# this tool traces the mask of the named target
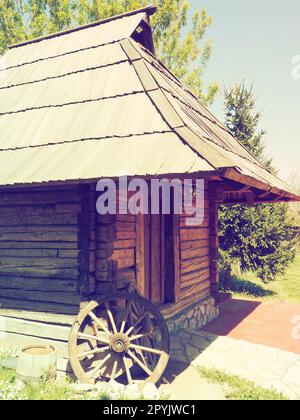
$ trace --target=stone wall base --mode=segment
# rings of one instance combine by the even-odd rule
[[[180,329],[200,329],[215,319],[219,316],[219,308],[216,304],[214,297],[208,297],[187,308],[183,311],[168,319],[167,323],[170,333],[172,333]]]

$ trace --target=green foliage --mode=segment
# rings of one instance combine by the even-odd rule
[[[252,272],[242,273],[234,266],[233,273],[231,290],[236,298],[260,298],[260,300],[276,302],[284,302],[300,304],[300,290],[299,285],[300,263],[300,254],[298,251],[295,261],[283,276],[279,276],[278,280],[264,285],[259,278]],[[224,283],[224,273],[221,271],[220,280],[220,286],[222,287]]]
[[[264,282],[272,281],[279,275],[284,273],[295,257],[295,250],[293,238],[293,223],[288,214],[288,207],[283,204],[263,204],[250,207],[243,205],[238,205],[230,207],[222,206],[219,213],[220,243],[221,264],[224,270],[230,271],[232,265],[238,263],[242,271],[255,271]],[[255,112],[255,102],[252,89],[248,90],[243,82],[225,93],[226,124],[240,142],[259,160],[271,170],[271,160],[265,157],[265,148],[262,142],[264,131],[258,130],[260,114]]]
[[[259,277],[265,282],[273,280],[279,275],[284,274],[286,269],[295,258],[295,252],[292,223],[288,221],[287,212],[287,207],[282,204],[266,204],[253,207],[242,206],[222,207],[220,214],[220,235],[221,259],[224,266],[238,262],[242,271],[255,271]]]
[[[153,33],[157,55],[172,72],[178,77],[206,104],[212,103],[218,91],[218,87],[215,82],[205,88],[202,80],[202,76],[211,55],[212,49],[212,42],[205,39],[206,30],[212,25],[212,18],[202,9],[196,11],[193,15],[191,25],[188,19],[190,4],[189,0],[157,0],[158,9],[152,20]],[[15,1],[9,0],[0,0],[0,53],[3,53],[10,44],[41,36],[75,26],[85,24],[90,22],[137,9],[148,5],[148,0],[19,0]]]
[[[213,383],[221,385],[224,385],[229,388],[226,393],[226,398],[229,400],[239,400],[241,401],[246,400],[257,401],[274,400],[278,401],[283,400],[288,400],[288,398],[274,390],[270,390],[256,386],[253,382],[243,379],[237,376],[226,373],[216,369],[211,369],[200,367],[198,369],[199,374],[204,378]]]
[[[226,125],[243,146],[268,168],[271,169],[271,160],[265,157],[265,146],[263,142],[263,138],[267,131],[257,129],[261,117],[261,113],[255,111],[255,107],[256,103],[253,92],[253,85],[248,90],[243,82],[228,90],[226,88],[224,93],[225,99],[225,111]]]

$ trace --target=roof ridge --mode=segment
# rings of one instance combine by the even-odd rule
[[[65,35],[71,33],[86,29],[108,23],[115,20],[121,19],[125,17],[129,17],[141,13],[147,13],[148,16],[152,16],[156,11],[157,7],[153,5],[149,5],[149,6],[124,13],[119,15],[111,16],[111,17],[92,22],[88,24],[69,29],[50,34],[22,42],[11,45],[7,48],[12,49],[39,42],[45,40]]]

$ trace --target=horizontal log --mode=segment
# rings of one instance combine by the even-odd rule
[[[35,192],[31,192],[26,191],[15,193],[0,193],[0,206],[14,205],[21,204],[31,204],[29,205],[38,204],[44,205],[48,204],[71,203],[78,203],[81,198],[80,194],[76,191],[55,191]]]
[[[4,257],[49,257],[56,258],[59,252],[55,249],[51,250],[52,249],[28,249],[24,248],[26,249],[1,249],[0,252],[0,261]]]
[[[122,259],[119,259],[116,261],[118,270],[130,268],[135,266],[135,259],[133,258],[126,258]]]
[[[25,242],[29,241],[48,242],[60,242],[58,241],[67,242],[77,242],[77,232],[63,232],[56,231],[52,232],[44,232],[22,233],[10,233],[8,234],[4,233],[0,233],[0,242],[15,241]]]
[[[24,300],[8,298],[0,298],[0,305],[1,309],[16,309],[24,311],[43,312],[48,312],[52,314],[73,315],[77,315],[79,311],[79,305],[71,305],[55,303],[47,302],[42,302],[35,300]]]
[[[113,246],[114,249],[117,250],[122,249],[135,248],[136,246],[136,240],[134,239],[130,239],[132,240],[124,240],[114,241]]]
[[[0,289],[0,302],[4,298],[8,298],[18,300],[23,300],[43,302],[52,303],[58,303],[75,306],[79,303],[79,294],[75,293],[57,292],[32,291],[15,289]]]
[[[68,341],[69,336],[70,332],[70,327],[65,327],[58,325],[48,324],[39,322],[35,322],[0,316],[0,331],[8,333],[14,333],[24,335],[28,335],[37,337],[42,338],[58,340],[63,341]]]
[[[14,241],[9,240],[0,242],[0,250],[7,249],[52,249],[56,250],[60,249],[77,250],[78,246],[77,241],[75,242],[65,242],[45,241],[41,242],[37,241]]]
[[[209,237],[209,229],[205,228],[181,228],[180,231],[180,241],[198,240],[203,239],[208,239]]]
[[[78,264],[77,258],[52,258],[34,257],[36,256],[30,257],[20,257],[2,256],[0,252],[0,272],[2,268],[15,267],[23,268],[28,267],[41,267],[45,269],[68,268],[76,268]]]
[[[136,230],[136,226],[135,222],[131,223],[127,222],[116,222],[116,223],[115,227],[117,232],[124,232],[131,231],[135,232]]]
[[[209,243],[209,239],[200,239],[202,240],[190,241],[180,242],[180,248],[181,252],[187,250],[197,249],[205,247],[208,247]]]
[[[69,315],[63,314],[65,315],[43,312],[35,312],[22,310],[12,309],[6,309],[0,308],[0,316],[5,316],[16,319],[33,321],[37,322],[41,322],[49,324],[57,324],[67,326],[72,326],[75,320],[76,315]]]
[[[32,233],[39,232],[37,233],[44,232],[44,233],[51,232],[58,232],[56,231],[63,232],[78,232],[78,226],[76,225],[26,225],[12,226],[5,224],[7,225],[1,226],[0,227],[0,233]]]
[[[110,259],[113,260],[130,259],[135,260],[135,250],[133,249],[123,249],[119,250],[114,250],[112,256],[111,255]]]
[[[78,277],[78,269],[66,269],[68,268],[60,269],[46,269],[42,267],[8,267],[6,268],[0,267],[0,275],[6,274],[26,276],[32,277],[55,278],[59,279],[76,280]]]
[[[183,300],[191,296],[196,296],[198,300],[199,299],[203,297],[208,296],[210,293],[210,283],[209,281],[199,284],[192,287],[187,287],[183,289],[182,288],[180,293]]]
[[[134,231],[117,231],[115,234],[115,238],[114,236],[115,241],[126,240],[131,240],[129,239],[135,240],[136,238],[136,232]]]
[[[210,281],[210,273],[209,269],[205,269],[201,270],[185,274],[182,274],[180,280],[180,288],[183,289],[187,287],[207,281]]]
[[[46,291],[69,292],[77,292],[78,288],[77,281],[71,281],[58,279],[49,279],[24,277],[4,276],[6,277],[0,276],[0,289],[16,289],[36,291]]]
[[[18,214],[31,215],[33,214],[38,215],[49,215],[49,216],[61,214],[77,214],[81,212],[82,208],[81,203],[51,204],[46,205],[44,204],[36,205],[32,204],[24,205],[15,205],[15,203],[10,203],[12,204],[6,206],[0,205],[0,215],[14,215]]]
[[[181,252],[181,261],[185,261],[193,259],[199,257],[197,258],[201,258],[205,256],[208,256],[209,250],[210,249],[206,246],[205,246],[201,248],[191,249],[189,249]]]
[[[191,261],[193,262],[187,265],[182,265],[181,263],[181,274],[187,274],[194,271],[198,271],[204,269],[209,269],[210,265],[210,261],[208,257],[204,257],[204,261],[202,258],[194,260],[189,260],[189,262]]]
[[[73,213],[55,214],[50,215],[45,212],[41,214],[37,214],[32,210],[31,214],[21,213],[3,214],[2,215],[0,211],[0,225],[77,225],[78,221],[78,215]]]
[[[109,224],[117,222],[128,222],[135,223],[135,220],[136,216],[132,215],[123,215],[118,214],[114,215],[98,215],[97,218],[99,224]]]

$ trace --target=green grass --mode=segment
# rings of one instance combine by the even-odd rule
[[[237,376],[231,375],[215,369],[209,369],[201,367],[198,367],[198,371],[201,377],[207,380],[212,383],[220,385],[224,387],[226,398],[228,400],[250,400],[254,401],[277,400],[288,400],[288,398],[274,390],[270,390],[262,388],[257,386],[252,382],[241,378]]]
[[[66,380],[54,384],[44,383],[37,385],[27,385],[22,388],[17,388],[15,371],[3,368],[0,367],[0,400],[8,399],[11,400],[106,400],[110,398],[102,393],[97,394],[88,392],[80,394],[74,392],[70,385],[71,383]]]
[[[279,302],[300,303],[300,251],[296,257],[295,261],[284,276],[280,277],[275,281],[268,284],[265,284],[252,273],[242,274],[240,275],[234,274],[232,290],[234,297],[243,298],[260,298],[260,300],[270,300]]]

